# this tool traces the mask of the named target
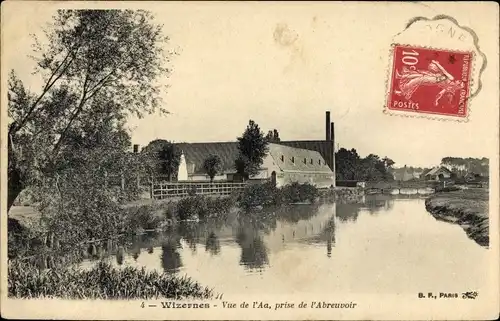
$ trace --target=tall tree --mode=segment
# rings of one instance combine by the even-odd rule
[[[335,156],[335,160],[336,178],[340,180],[356,180],[359,173],[359,168],[361,159],[356,150],[354,149],[348,150],[344,148],[340,148],[337,152]]]
[[[263,163],[263,160],[268,150],[268,142],[260,128],[253,120],[250,120],[248,125],[242,136],[237,138],[239,143],[238,147],[239,151],[239,156],[237,160],[235,160],[235,165],[237,172],[247,178],[258,173]]]
[[[95,119],[95,115],[106,111],[106,118],[101,120],[117,128],[126,115],[133,114],[140,117],[145,113],[166,112],[160,105],[161,86],[158,79],[169,75],[169,70],[164,66],[171,54],[165,51],[164,44],[169,40],[162,35],[162,26],[155,24],[153,16],[148,12],[139,10],[58,10],[44,34],[45,39],[35,39],[35,53],[33,57],[37,65],[35,72],[44,83],[38,92],[30,92],[12,70],[9,78],[8,111],[10,120],[8,132],[8,209],[12,205],[17,196],[26,186],[35,182],[42,176],[53,174],[66,151],[72,150],[69,137],[78,132],[80,136],[85,136],[90,121]]]
[[[271,143],[279,143],[280,141],[279,133],[277,129],[272,129],[274,130],[269,130],[266,136],[266,139]]]
[[[168,180],[170,181],[174,178],[177,178],[177,174],[180,163],[181,151],[177,149],[175,145],[171,143],[163,145],[163,146],[159,153],[159,157],[161,166],[161,171],[168,176]]]
[[[213,182],[213,180],[216,174],[220,172],[222,168],[222,162],[219,156],[215,155],[209,155],[204,161],[204,162],[203,166],[205,171],[210,178],[210,182]]]
[[[158,139],[152,141],[145,147],[141,153],[143,156],[142,158],[148,173],[153,176],[158,175],[167,175],[169,181],[176,176],[180,163],[181,151],[172,143],[166,140]]]

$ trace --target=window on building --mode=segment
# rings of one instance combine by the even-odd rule
[[[307,160],[308,159],[304,158],[304,164],[307,164]]]
[[[318,164],[321,165],[321,160],[318,160]]]
[[[294,157],[292,155],[291,159],[292,163],[295,163]]]
[[[310,162],[311,166],[313,163],[313,159],[311,159]]]
[[[284,155],[281,155],[281,161],[284,162]]]

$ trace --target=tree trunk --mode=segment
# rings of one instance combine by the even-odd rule
[[[9,211],[14,202],[25,186],[23,185],[20,172],[16,169],[15,168],[8,171],[8,206],[7,211]]]

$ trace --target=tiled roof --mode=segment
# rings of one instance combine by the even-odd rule
[[[189,171],[189,164],[195,164],[194,173],[204,173],[203,164],[206,158],[212,155],[216,155],[220,157],[222,164],[222,170],[225,172],[230,171],[234,171],[235,160],[238,156],[238,142],[208,142],[204,143],[175,143],[176,147],[182,150],[185,156]]]
[[[205,159],[211,155],[218,155],[222,162],[222,168],[223,172],[235,172],[234,163],[239,154],[238,147],[238,142],[207,142],[205,143],[175,143],[176,147],[180,149],[184,153],[189,173],[204,173],[203,164]],[[318,151],[296,148],[279,144],[269,143],[269,152],[278,166],[285,171],[302,171],[331,172],[330,168],[325,164],[325,160]],[[194,164],[194,172],[190,168],[190,164]],[[307,159],[307,164],[304,164],[304,159]],[[284,161],[281,161],[281,156],[283,156]],[[293,156],[295,163],[292,163]],[[320,145],[314,147],[320,148]]]
[[[311,150],[296,148],[279,144],[269,143],[269,152],[273,158],[275,163],[284,171],[305,171],[331,173],[331,169],[326,164],[324,159],[319,152]]]

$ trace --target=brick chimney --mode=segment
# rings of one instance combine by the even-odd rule
[[[330,122],[330,111],[326,111],[326,141],[330,141],[331,139],[331,134],[330,129],[331,131]]]
[[[134,144],[133,147],[133,153],[136,154],[139,152],[139,144]]]
[[[335,135],[334,126],[334,122],[331,122],[330,127],[331,144],[332,150],[332,154],[331,165],[330,167],[335,174]]]

